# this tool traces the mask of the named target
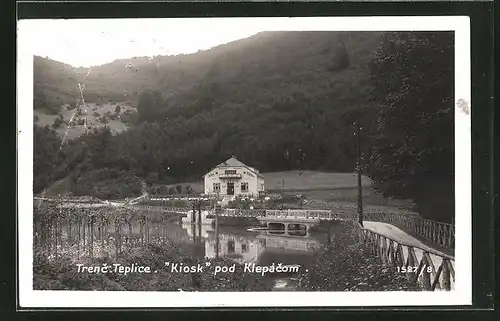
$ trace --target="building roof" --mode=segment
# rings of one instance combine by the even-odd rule
[[[232,156],[232,157],[216,166],[217,167],[235,166],[237,166],[248,167],[248,166],[237,159],[236,160],[235,156]]]
[[[233,155],[232,157],[216,166],[215,168],[227,167],[231,166],[232,167],[244,167],[248,169],[256,175],[261,178],[263,178],[262,174],[260,174],[258,170],[245,164],[240,161]]]

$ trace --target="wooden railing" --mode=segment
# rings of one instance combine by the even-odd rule
[[[141,204],[137,205],[127,205],[126,207],[143,210],[152,211],[170,212],[177,213],[185,213],[191,210],[190,208],[186,207],[168,207],[158,206],[144,205]]]
[[[334,219],[335,215],[332,211],[326,210],[276,210],[254,209],[223,209],[222,216],[247,217],[288,217],[309,218],[330,219]]]
[[[150,199],[167,199],[182,198],[180,199],[191,198],[202,199],[207,197],[208,196],[203,196],[199,194],[151,194]]]
[[[225,209],[224,211],[223,209],[221,216],[244,217],[258,217],[265,216],[266,212],[264,209]]]
[[[295,210],[290,209],[286,210],[265,210],[265,217],[293,217],[306,218],[331,219],[335,218],[333,212],[329,210],[316,210],[300,209]]]
[[[430,220],[423,219],[416,215],[411,215],[399,213],[364,213],[364,220],[371,221],[378,221],[388,223],[416,234],[436,243],[446,248],[453,248],[455,243],[455,232],[454,225]]]
[[[454,257],[435,251],[429,249],[425,249],[394,240],[378,233],[363,228],[353,221],[353,223],[358,225],[362,240],[366,246],[368,246],[372,254],[376,254],[382,263],[391,265],[397,272],[405,274],[409,282],[415,284],[419,289],[427,291],[442,290],[449,291],[454,289],[455,285],[455,264]]]
[[[111,204],[82,204],[66,203],[63,202],[59,203],[54,203],[55,206],[60,208],[73,209],[79,208],[86,209],[91,209],[95,207],[108,209],[111,210],[119,208],[126,209],[128,208],[143,211],[166,212],[181,213],[185,213],[191,210],[191,208],[185,207],[168,207],[147,205],[137,204],[132,205],[128,204],[113,205]]]

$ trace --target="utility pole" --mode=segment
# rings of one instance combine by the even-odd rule
[[[217,191],[216,201],[214,205],[215,217],[215,238],[216,236],[215,245],[215,252],[216,258],[219,258],[219,206],[218,202],[219,198],[219,191]]]
[[[200,199],[197,203],[198,209],[198,224],[200,224],[200,226],[202,222],[201,207],[201,201]]]
[[[362,195],[361,174],[361,151],[360,132],[359,115],[356,121],[356,125],[357,147],[357,176],[358,198],[358,217],[360,225],[363,226],[363,208]]]
[[[284,199],[285,191],[284,193],[285,180],[286,179],[282,178],[281,191],[281,210],[283,210],[284,203]]]

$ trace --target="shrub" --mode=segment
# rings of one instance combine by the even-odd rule
[[[145,179],[146,183],[149,184],[157,183],[158,181],[158,173],[154,172],[152,172],[148,174]]]
[[[50,105],[45,108],[47,112],[47,114],[54,115],[58,114],[59,113],[61,109],[60,106],[54,105]]]
[[[75,183],[72,187],[73,191],[76,195],[91,195],[99,198],[110,199],[123,198],[138,195],[141,193],[141,182],[136,177],[125,171],[114,169],[103,168],[98,170],[92,170],[80,174]]]
[[[132,125],[137,123],[139,117],[137,112],[130,110],[121,114],[121,121],[126,124]]]
[[[99,122],[104,123],[102,124],[106,124],[110,121],[109,120],[104,114],[103,116],[99,118]]]
[[[52,125],[53,128],[56,129],[60,127],[64,122],[62,117],[60,114],[59,117],[57,117]]]

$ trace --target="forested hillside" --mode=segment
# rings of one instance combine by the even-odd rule
[[[183,180],[197,179],[214,165],[232,155],[264,172],[295,169],[305,169],[350,172],[354,170],[356,158],[355,120],[362,124],[363,168],[374,178],[379,189],[392,196],[415,177],[441,171],[446,183],[450,176],[448,168],[453,149],[453,141],[447,133],[438,143],[446,146],[427,152],[435,127],[449,132],[453,122],[453,74],[447,71],[453,64],[452,36],[433,37],[422,33],[385,34],[369,32],[266,32],[255,36],[189,55],[122,60],[85,70],[76,70],[57,63],[39,58],[39,68],[35,68],[35,93],[41,93],[33,99],[60,97],[77,99],[77,80],[85,84],[84,96],[86,102],[127,101],[138,107],[139,120],[130,129],[117,135],[111,135],[110,130],[98,131],[84,135],[59,149],[58,142],[44,147],[45,138],[38,139],[35,144],[35,156],[44,159],[50,155],[55,159],[41,164],[56,167],[49,173],[35,168],[35,191],[41,191],[60,176],[71,175],[75,186],[74,191],[97,193],[92,180],[121,179],[130,181],[130,191],[138,192],[137,184],[131,177],[142,177],[148,182],[174,183]],[[50,142],[60,139],[52,131],[39,129],[37,135],[50,137]],[[414,125],[410,132],[396,124],[403,120]],[[402,106],[411,117],[391,112]],[[404,190],[405,197],[413,198],[415,190]],[[412,172],[405,172],[404,167],[412,161]],[[123,195],[127,191],[114,191],[107,194]],[[405,156],[408,144],[412,145],[411,153]],[[400,161],[389,158],[404,155]],[[72,86],[71,72],[76,75]],[[432,118],[436,112],[443,117]],[[406,139],[418,135],[421,139]],[[35,100],[35,108],[42,105]]]
[[[136,171],[142,176],[152,173],[180,178],[200,176],[215,163],[233,154],[264,171],[304,168],[352,171],[353,129],[346,125],[342,115],[364,103],[369,89],[367,64],[380,41],[380,33],[283,32],[268,32],[191,55],[123,60],[91,69],[87,77],[80,79],[85,85],[84,96],[86,101],[123,99],[138,92],[137,106],[141,122],[130,131],[121,135],[116,145],[141,146],[126,154],[145,152],[148,162],[138,162]],[[69,87],[59,86],[61,91],[66,90],[67,96],[79,97]],[[35,79],[52,79],[39,76],[35,69]],[[164,171],[167,166],[171,172]]]
[[[117,60],[108,64],[87,68],[75,68],[40,57],[35,57],[35,89],[54,99],[60,94],[61,100],[66,102],[65,97],[75,97],[78,81],[85,83],[85,100],[91,102],[114,100],[118,101],[131,100],[137,101],[143,90],[156,90],[165,98],[172,98],[170,102],[175,105],[185,101],[179,97],[197,95],[200,88],[215,83],[222,85],[230,82],[235,86],[240,86],[237,100],[257,96],[252,93],[244,93],[246,88],[240,85],[258,86],[254,89],[264,88],[267,92],[277,85],[295,85],[284,89],[284,94],[289,94],[291,90],[305,91],[300,85],[320,85],[318,92],[332,81],[332,73],[348,67],[348,62],[352,64],[351,72],[363,66],[377,45],[380,34],[371,32],[362,33],[300,32],[264,32],[249,38],[236,41],[194,54],[172,56],[140,57]],[[346,80],[350,77],[360,77],[359,73],[353,72],[339,80]],[[260,93],[257,98],[268,102],[268,95]],[[58,89],[54,94],[53,89]]]
[[[33,103],[34,109],[42,110],[50,114],[57,114],[60,110],[62,104],[75,104],[80,96],[79,90],[77,85],[79,79],[78,70],[72,66],[41,57],[34,56],[34,90]]]

